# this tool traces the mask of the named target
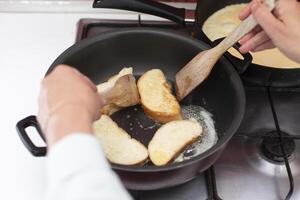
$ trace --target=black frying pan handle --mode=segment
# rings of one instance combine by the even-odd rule
[[[151,0],[94,0],[93,7],[94,8],[106,8],[119,9],[133,11],[141,12],[143,13],[150,14],[168,19],[177,23],[181,25],[185,25],[185,9],[183,8],[177,8]]]
[[[45,141],[45,139],[43,135],[40,127],[38,122],[37,121],[36,116],[29,116],[19,121],[16,126],[19,136],[21,140],[25,146],[32,154],[33,155],[38,157],[43,156],[45,156],[47,152],[47,147],[38,147],[32,142],[25,129],[31,126],[35,128],[43,140]]]
[[[250,53],[246,53],[244,54],[239,51],[239,49],[241,45],[237,42],[237,43],[233,45],[233,48],[237,50],[243,57],[244,59],[242,60],[231,55],[230,53],[226,52],[225,55],[228,60],[233,64],[239,74],[243,74],[251,64],[253,59],[253,58]],[[224,38],[220,38],[218,39],[213,41],[212,44],[214,46],[215,46],[221,42]]]

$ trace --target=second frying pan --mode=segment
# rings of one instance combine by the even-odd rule
[[[300,86],[300,68],[274,68],[251,63],[246,70],[243,65],[245,62],[228,53],[225,55],[240,72],[242,71],[241,77],[244,82],[251,85],[277,87],[296,87]],[[93,6],[96,8],[109,8],[130,10],[154,15],[162,17],[173,21],[184,26],[185,19],[191,17],[191,12],[182,8],[177,8],[169,6],[150,0],[103,0],[99,1],[95,0]],[[197,6],[194,18],[195,18],[195,30],[197,38],[212,46],[216,45],[202,32],[202,27],[207,18],[217,11],[229,5],[251,2],[248,0],[198,0]],[[273,58],[265,58],[269,60]]]
[[[300,86],[300,68],[274,68],[266,66],[256,64],[252,63],[247,69],[241,76],[241,77],[246,83],[260,86],[281,87],[295,87]],[[212,44],[212,42],[202,31],[202,27],[207,18],[217,11],[229,5],[235,4],[246,3],[251,2],[248,0],[199,0],[197,5],[195,18],[196,20],[195,27],[197,34],[198,38],[204,41],[209,44]],[[241,60],[235,57],[228,53],[227,56],[234,65],[238,65]],[[271,58],[265,58],[268,59],[273,59]]]

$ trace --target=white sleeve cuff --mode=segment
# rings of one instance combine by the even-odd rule
[[[89,134],[75,133],[62,139],[50,149],[47,162],[48,187],[46,197],[46,199],[54,200],[96,200],[100,199],[111,200],[130,200],[131,198],[115,173],[111,170],[110,166],[105,157],[101,148],[100,143],[95,137]]]
[[[111,170],[109,165],[102,151],[99,141],[92,135],[84,133],[74,133],[74,134],[67,136],[55,144],[50,150],[48,154],[47,166],[48,170],[49,179],[50,183],[59,181],[64,178],[70,176],[79,172],[84,169],[92,167],[98,167],[100,172],[105,173]]]

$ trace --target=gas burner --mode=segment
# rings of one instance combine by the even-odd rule
[[[284,162],[284,154],[289,159],[295,150],[295,143],[293,139],[286,137],[290,135],[281,131],[282,139],[283,140],[281,140],[276,131],[266,133],[263,137],[263,139],[261,145],[261,152],[263,156],[272,161],[276,163],[280,163]],[[284,150],[284,153],[282,151],[282,146]]]
[[[292,186],[288,175],[286,166],[284,162],[275,162],[265,157],[262,153],[261,149],[264,137],[253,137],[250,135],[237,135],[232,138],[224,152],[225,152],[220,158],[215,165],[216,184],[219,196],[223,199],[248,199],[254,195],[253,199],[264,200],[287,199],[292,195],[291,199],[300,199],[300,192],[299,188],[300,182],[300,140],[294,139],[294,135],[287,136],[283,135],[284,138],[288,138],[293,140],[295,144],[294,152],[291,155],[289,160],[288,160],[292,177],[293,177]],[[269,133],[269,131],[264,132],[261,129],[260,133]],[[278,138],[278,136],[274,135],[272,138]],[[259,182],[260,187],[255,187]],[[230,180],[230,184],[226,184],[226,183]],[[253,187],[249,187],[250,184]],[[241,182],[241,177],[243,177]],[[290,192],[293,187],[292,192]]]
[[[242,144],[238,145],[241,151],[239,158],[244,158],[238,162],[242,162],[244,160],[250,165],[252,169],[258,172],[267,176],[274,177],[274,176],[287,177],[286,166],[284,160],[284,156],[281,150],[281,143],[283,146],[285,151],[285,155],[292,169],[293,175],[300,174],[300,140],[295,137],[291,134],[287,134],[286,132],[281,132],[283,142],[280,141],[280,137],[275,130],[260,130],[260,137],[259,134],[253,133],[253,135],[237,135],[233,138],[237,140]],[[276,173],[281,172],[278,174]],[[234,144],[237,145],[237,143]]]

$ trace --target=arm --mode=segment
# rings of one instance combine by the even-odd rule
[[[46,200],[101,200],[99,199],[108,200],[129,200],[132,199],[121,184],[116,174],[112,171],[103,154],[99,144],[96,138],[89,134],[81,133],[74,133],[62,139],[53,146],[49,153],[47,162],[48,188],[46,196]]]
[[[300,20],[300,3],[295,0],[278,0],[274,13],[271,13],[266,7],[260,0],[253,0],[240,14],[240,18],[241,20],[245,19],[248,15],[252,14],[260,26],[257,27],[251,32],[241,39],[240,43],[242,44],[240,50],[242,53],[259,51],[276,47],[281,51],[288,57],[296,62],[300,62],[300,46],[298,45],[300,42]]]
[[[42,81],[39,102],[39,107],[38,120],[47,140],[49,151],[47,163],[48,187],[46,199],[68,200],[83,199],[87,200],[102,199],[113,200],[126,199],[131,199],[129,195],[121,184],[118,178],[112,171],[103,154],[97,139],[92,134],[92,122],[99,118],[99,111],[102,104],[101,99],[98,95],[95,85],[86,77],[73,68],[63,65],[55,67],[56,69]]]

